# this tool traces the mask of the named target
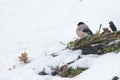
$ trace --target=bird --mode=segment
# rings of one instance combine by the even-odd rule
[[[109,27],[110,27],[112,31],[117,31],[117,29],[113,22],[114,21],[110,21],[109,23]]]
[[[76,33],[79,38],[83,38],[87,36],[89,36],[93,34],[92,32],[87,25],[83,22],[80,22],[77,24]]]

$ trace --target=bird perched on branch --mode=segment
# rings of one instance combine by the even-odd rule
[[[114,21],[110,21],[109,23],[109,27],[110,27],[112,31],[117,31],[117,29],[113,22]]]
[[[94,34],[92,32],[87,25],[83,22],[80,22],[77,24],[76,33],[78,37],[83,38],[83,37],[88,36]]]

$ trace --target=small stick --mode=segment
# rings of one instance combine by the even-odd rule
[[[66,44],[60,41],[60,42],[62,45],[66,45]]]
[[[102,24],[100,24],[99,31],[98,33],[100,33],[101,28]]]
[[[45,56],[47,56],[46,50],[45,52],[44,50]]]

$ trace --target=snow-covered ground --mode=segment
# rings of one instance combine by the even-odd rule
[[[119,30],[120,28],[120,21],[119,23],[120,17],[120,13],[119,9],[120,5],[119,6],[120,1],[118,0],[63,0],[0,0],[0,55],[0,80],[110,80],[115,76],[116,76],[120,77],[120,62],[119,64],[120,57],[120,53],[117,54],[113,53],[109,53],[101,56],[93,55],[86,55],[88,56],[81,55],[81,50],[76,51],[64,50],[62,50],[66,47],[64,46],[59,42],[67,43],[72,40],[76,38],[77,38],[75,31],[76,26],[79,21],[82,21],[86,23],[94,33],[99,30],[99,25],[102,24],[104,25],[101,27],[108,27],[108,24],[110,20],[114,21]],[[80,67],[85,67],[90,68],[79,75],[73,78],[62,78],[58,76],[54,76],[54,77],[50,75],[45,76],[39,75],[37,74],[41,71],[45,68],[45,69],[47,73],[51,73],[51,71],[50,67],[62,66],[63,65],[67,63],[77,59],[78,55],[79,56],[83,57],[77,61],[69,66],[75,68],[79,66]],[[25,51],[29,54],[28,55],[30,63],[26,64],[21,64],[18,58],[21,54],[21,53]],[[55,53],[59,55],[60,56],[55,57],[49,56],[53,53]],[[12,69],[14,65],[16,65],[14,69]],[[9,70],[10,68],[13,70]]]

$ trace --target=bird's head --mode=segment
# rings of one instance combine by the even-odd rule
[[[83,22],[79,22],[77,25],[79,26],[85,23]]]

